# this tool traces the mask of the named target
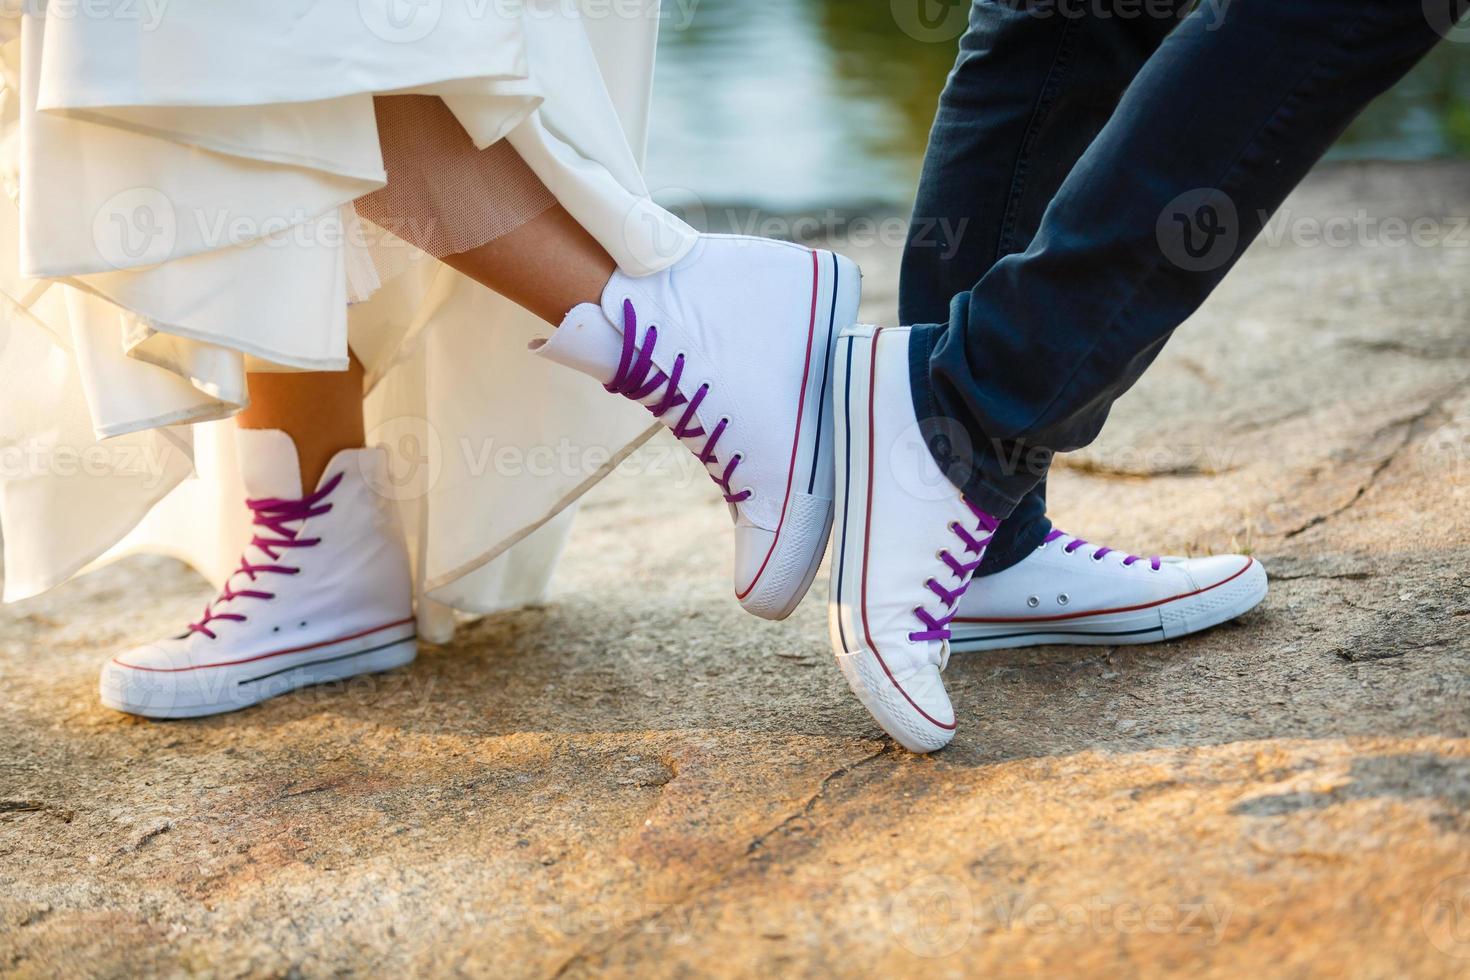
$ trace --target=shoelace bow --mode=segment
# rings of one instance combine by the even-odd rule
[[[1084,540],[1075,537],[1063,548],[1066,553],[1071,554],[1089,543]],[[1116,550],[1106,546],[1097,546],[1091,557],[1100,562],[1106,555]],[[1064,532],[1058,529],[1053,529],[1044,539],[1043,544],[1049,544],[1061,537],[1066,536]],[[1140,556],[1128,554],[1121,563],[1125,566],[1131,566],[1146,559]],[[1150,556],[1147,560],[1154,571],[1158,571],[1161,566],[1161,558],[1157,556]]]
[[[269,538],[257,532],[249,543],[274,562],[279,562],[281,550],[292,548],[308,548],[320,544],[321,538],[298,538],[299,529],[285,526],[324,514],[332,509],[332,503],[321,503],[339,484],[344,474],[338,473],[312,494],[298,500],[271,498],[245,501],[254,515],[253,524],[278,536]],[[247,616],[239,613],[214,611],[217,605],[239,598],[266,600],[275,599],[275,593],[254,589],[235,590],[231,585],[235,576],[243,574],[254,584],[257,575],[264,573],[296,575],[301,568],[274,563],[251,564],[248,549],[239,566],[226,580],[220,595],[206,607],[204,617],[198,622],[189,624],[188,633],[199,632],[212,639],[218,638],[208,625],[215,620],[245,622]]]
[[[978,522],[974,530],[985,537],[978,537],[957,521],[950,523],[950,530],[959,537],[964,546],[963,554],[974,556],[971,561],[961,561],[947,550],[942,550],[938,556],[948,567],[958,581],[958,586],[949,590],[933,578],[928,579],[925,584],[940,600],[944,608],[942,615],[936,616],[920,605],[913,611],[925,629],[908,633],[910,641],[949,640],[951,636],[949,625],[956,615],[958,603],[968,589],[974,572],[982,562],[985,549],[998,526],[997,520],[966,499],[965,503]]]
[[[681,405],[687,406],[671,429],[676,437],[684,441],[706,435],[705,429],[694,422],[697,411],[709,389],[709,383],[702,383],[691,398],[680,392],[679,384],[685,361],[683,353],[677,355],[669,373],[657,368],[652,359],[658,335],[657,326],[649,325],[640,348],[635,341],[637,316],[631,300],[625,300],[623,307],[624,324],[620,362],[614,378],[603,387],[610,392],[640,403],[666,385],[666,389],[659,401],[646,407],[654,417],[661,419],[665,414]],[[725,501],[733,505],[751,497],[750,489],[732,492],[731,483],[735,470],[742,457],[737,453],[729,458],[721,475],[711,477],[722,490]],[[694,454],[708,468],[720,464],[715,452],[716,442],[729,424],[723,417],[709,433],[703,448]]]

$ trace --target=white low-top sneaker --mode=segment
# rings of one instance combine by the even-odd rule
[[[641,403],[699,457],[729,504],[735,530],[735,593],[745,610],[767,619],[785,619],[805,596],[824,553],[831,528],[833,499],[831,359],[837,331],[855,321],[860,295],[860,274],[853,262],[835,254],[768,239],[706,235],[684,260],[662,273],[636,279],[616,272],[605,289],[601,305],[584,304],[571,311],[552,337],[532,344],[539,355],[579,370],[602,382],[607,391]]]
[[[1190,559],[1135,556],[1085,541],[1054,529],[1039,548],[1014,566],[979,580],[963,601],[952,624],[954,650],[986,650],[1045,644],[1143,644],[1178,638],[1236,618],[1259,604],[1267,594],[1267,575],[1259,561],[1237,554]]]
[[[852,690],[887,732],[911,752],[928,752],[945,746],[956,731],[955,717],[940,675],[949,657],[949,623],[997,525],[995,519],[969,503],[944,475],[926,448],[914,412],[909,378],[908,329],[859,326],[843,331],[838,340],[835,365],[836,525],[828,624],[835,654]]]
[[[384,486],[386,459],[381,449],[347,450],[334,456],[315,492],[303,496],[294,442],[284,431],[240,429],[236,437],[255,532],[237,569],[199,620],[180,635],[120,653],[103,667],[100,682],[101,701],[110,708],[154,718],[194,717],[234,711],[306,685],[391,669],[413,661],[416,651],[411,578],[404,544],[390,501],[372,488]]]

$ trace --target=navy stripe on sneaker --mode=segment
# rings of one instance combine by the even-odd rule
[[[309,667],[317,666],[342,661],[380,651],[397,645],[404,642],[413,641],[417,638],[416,633],[406,637],[401,638],[363,650],[308,662],[287,667],[254,677],[238,681],[240,685],[257,682],[282,674]]]
[[[1141,629],[1118,631],[1039,630],[1027,631],[1007,634],[966,637],[953,636],[950,641],[952,647],[961,646],[968,642],[988,642],[1051,635],[1072,637],[1077,636],[1106,637],[1115,637],[1132,636],[1163,632],[1163,626],[1158,626]]]
[[[839,262],[836,253],[829,253],[832,260],[831,304],[830,305],[826,347],[823,362],[823,372],[818,416],[811,471],[807,494],[813,493],[816,473],[820,464],[820,456],[822,433],[822,424],[825,417],[825,408],[828,402],[828,386],[830,366],[832,361],[832,345],[835,328],[835,307],[839,290],[840,280]]]

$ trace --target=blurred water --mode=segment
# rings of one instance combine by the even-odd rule
[[[918,41],[896,24],[894,12],[902,6],[879,0],[665,0],[648,171],[658,197],[675,202],[695,195],[706,202],[749,205],[780,211],[868,205],[902,207],[910,200],[937,96],[953,60],[956,40]],[[1470,44],[1445,43],[1353,125],[1331,158],[1423,159],[1450,156],[1470,157]]]

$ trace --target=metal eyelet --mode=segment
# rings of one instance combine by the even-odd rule
[[[1028,607],[1035,608],[1040,605],[1040,600],[1038,596],[1033,595],[1033,596],[1028,597],[1027,602]]]
[[[1069,600],[1069,596],[1065,593],[1060,593],[1056,599],[1058,605],[1064,606],[1068,604]]]
[[[1091,557],[1094,562],[1101,562],[1105,556],[1097,552],[1094,552]]]

